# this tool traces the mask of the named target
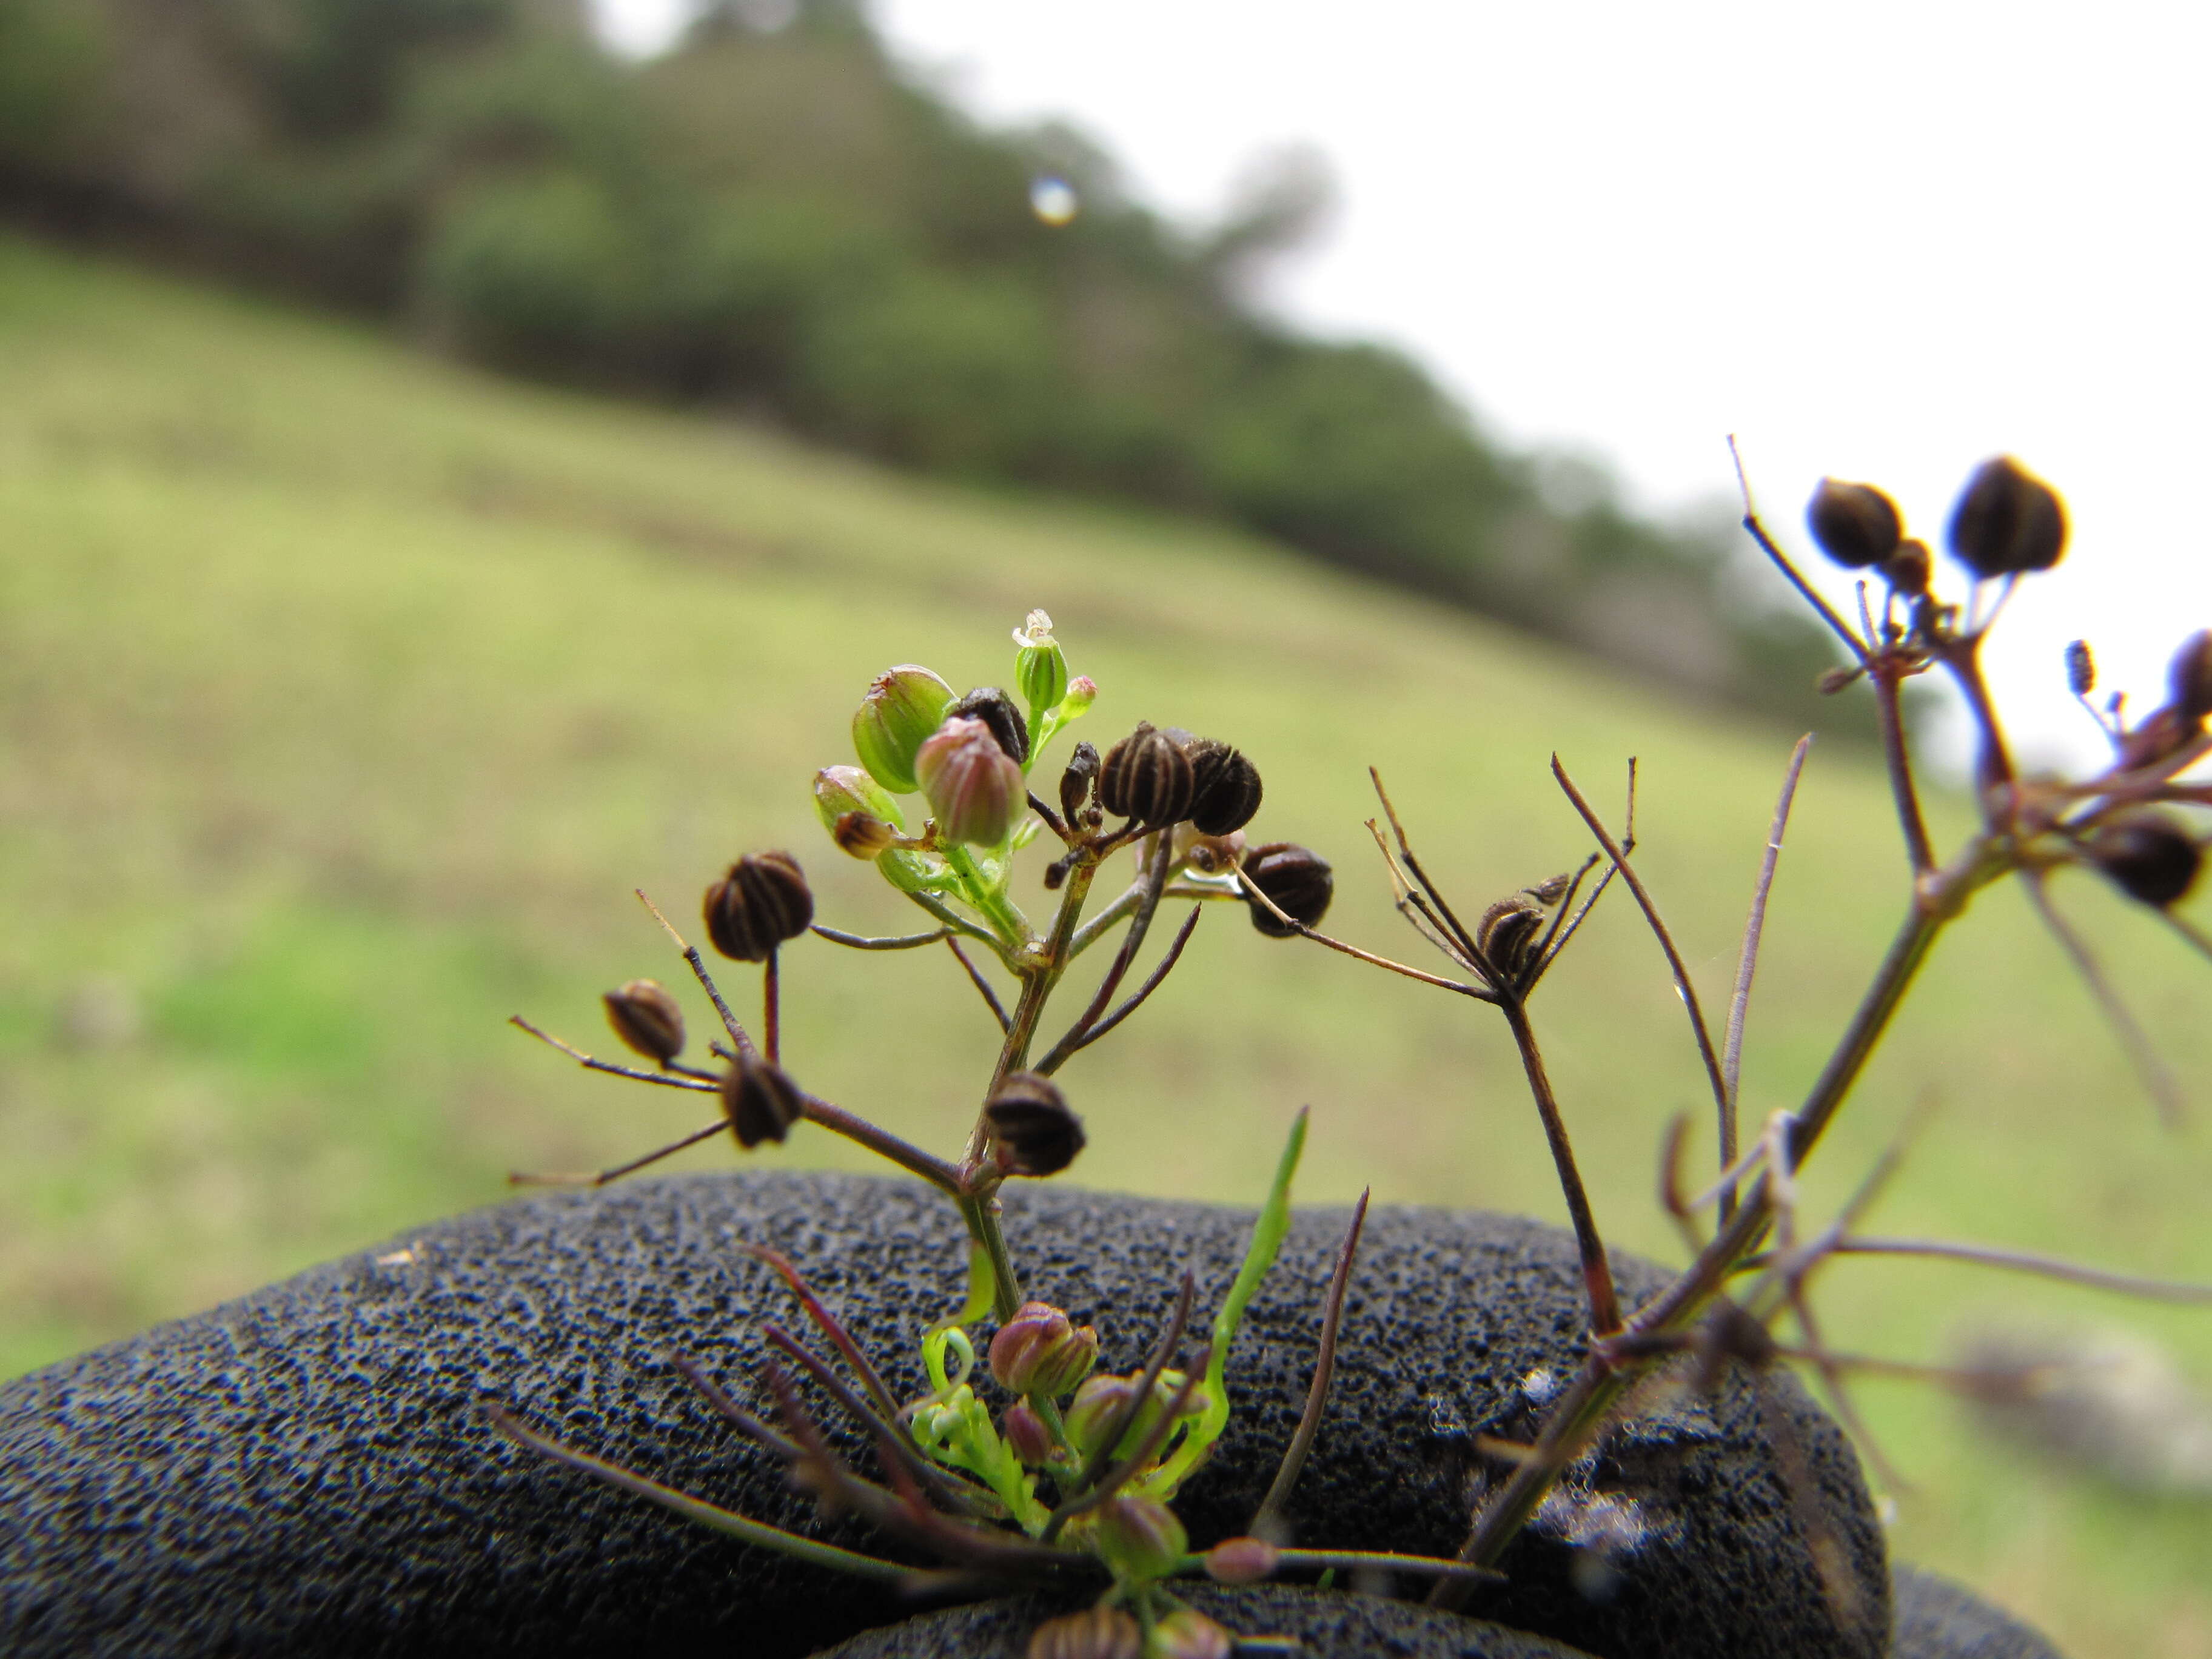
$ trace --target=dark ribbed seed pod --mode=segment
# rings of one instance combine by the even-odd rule
[[[1330,865],[1308,848],[1291,843],[1269,843],[1254,849],[1247,855],[1241,877],[1296,922],[1316,927],[1325,915],[1333,896],[1333,875]],[[1279,938],[1294,936],[1297,929],[1286,925],[1248,892],[1246,898],[1255,927],[1264,934]]]
[[[1917,539],[1905,539],[1878,568],[1895,592],[1908,598],[1918,598],[1928,593],[1932,573],[1932,559],[1926,544]]]
[[[989,729],[1001,749],[1018,763],[1026,763],[1030,747],[1026,720],[1008,694],[998,687],[981,687],[972,690],[945,709],[945,718],[960,717],[981,720]]]
[[[1531,960],[1546,919],[1542,907],[1518,895],[1491,905],[1478,923],[1475,940],[1491,965],[1509,980],[1517,979]]]
[[[1068,1106],[1061,1091],[1050,1079],[1033,1072],[1010,1073],[984,1109],[1001,1169],[1012,1175],[1035,1177],[1048,1176],[1067,1168],[1085,1146],[1086,1139],[1080,1119]]]
[[[2069,691],[2077,698],[2086,697],[2095,689],[2096,677],[2094,658],[2086,640],[2075,639],[2065,647],[2064,660]]]
[[[1107,811],[1156,829],[1170,825],[1188,816],[1194,786],[1192,762],[1175,738],[1142,722],[1130,736],[1114,745],[1103,762],[1097,785],[1099,800]]]
[[[720,1103],[738,1146],[749,1150],[766,1141],[783,1142],[791,1127],[804,1115],[804,1093],[783,1069],[757,1057],[743,1056],[728,1068],[720,1082]]]
[[[1815,541],[1832,561],[1850,569],[1881,563],[1898,550],[1902,537],[1902,520],[1895,505],[1885,493],[1872,485],[1823,477],[1807,508],[1808,525]]]
[[[1062,811],[1070,827],[1074,827],[1091,793],[1101,770],[1100,757],[1095,746],[1086,741],[1077,744],[1060,781],[1059,794]]]
[[[2112,882],[2136,901],[2161,909],[2171,906],[2188,895],[2202,866],[2202,852],[2197,842],[2174,823],[2158,813],[2144,812],[2118,821],[2100,830],[2087,847],[2087,856]]]
[[[1193,826],[1206,836],[1226,836],[1250,823],[1261,804],[1262,783],[1255,764],[1238,750],[1215,739],[1194,739],[1184,747],[1192,765],[1194,781],[1192,799],[1187,816]]]
[[[685,1043],[685,1025],[681,1008],[673,994],[655,981],[638,978],[602,995],[610,1025],[623,1042],[635,1053],[664,1066],[681,1052]]]
[[[858,859],[872,860],[891,845],[896,835],[891,826],[872,813],[856,811],[841,814],[831,827],[831,837],[840,849]]]
[[[2068,526],[2063,504],[2057,492],[2008,457],[1997,457],[1984,463],[1972,476],[1955,507],[1948,530],[1951,550],[1977,576],[1985,579],[2049,569],[2057,564],[2065,547]]]
[[[776,851],[744,855],[707,890],[702,915],[714,948],[727,957],[742,962],[763,962],[776,945],[805,932],[813,921],[813,899],[799,866],[789,853]]]
[[[2170,702],[2185,720],[2202,723],[2212,711],[2212,630],[2200,630],[2184,641],[2169,665]]]

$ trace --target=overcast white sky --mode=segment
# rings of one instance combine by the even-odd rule
[[[1802,504],[1822,471],[1884,483],[1935,543],[1958,484],[1981,457],[2008,449],[2066,492],[2076,529],[2066,566],[2021,593],[1991,654],[2027,739],[2094,751],[2087,721],[2064,697],[2057,662],[2065,640],[2087,633],[2110,684],[2155,696],[2172,646],[2212,617],[2212,508],[2203,478],[2212,441],[2208,208],[2212,208],[2212,12],[2186,4],[1748,3],[1420,3],[1419,0],[877,0],[875,14],[900,54],[988,120],[1067,117],[1121,159],[1143,198],[1181,218],[1216,215],[1240,168],[1267,148],[1304,142],[1328,158],[1342,197],[1330,234],[1279,281],[1281,307],[1315,331],[1388,338],[1411,349],[1509,442],[1571,447],[1604,459],[1640,504],[1662,510],[1733,490],[1723,434],[1738,433],[1770,523],[1798,536]],[[640,50],[666,38],[684,0],[598,0],[611,32]]]

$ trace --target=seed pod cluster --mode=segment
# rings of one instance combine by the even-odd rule
[[[1543,908],[1526,896],[1517,895],[1489,906],[1478,923],[1475,940],[1490,964],[1508,981],[1517,981],[1533,961],[1546,920]]]
[[[1326,913],[1333,896],[1333,872],[1328,863],[1310,849],[1289,842],[1263,844],[1247,854],[1241,878],[1297,924],[1316,927]],[[1284,938],[1296,935],[1297,928],[1285,924],[1255,897],[1246,895],[1254,927],[1268,937]]]
[[[1188,816],[1195,787],[1194,769],[1182,742],[1146,722],[1109,750],[1103,759],[1097,783],[1098,800],[1107,812],[1154,828],[1170,826]]]
[[[1046,1177],[1066,1169],[1084,1148],[1087,1141],[1080,1118],[1068,1107],[1063,1092],[1048,1079],[1031,1072],[1010,1073],[983,1109],[1000,1169],[1012,1176]]]
[[[988,727],[1001,750],[1018,765],[1028,761],[1030,740],[1025,718],[1007,693],[996,686],[975,689],[945,709],[945,717],[978,720]]]
[[[2000,456],[1985,462],[1975,471],[1955,506],[1948,532],[1952,551],[1979,578],[1989,579],[2045,570],[2056,566],[2064,550],[2068,531],[2064,506],[2057,492],[2009,457]]]
[[[684,1016],[675,996],[659,982],[648,979],[635,979],[602,995],[610,1025],[622,1042],[634,1052],[664,1066],[682,1052],[686,1036]]]
[[[744,855],[707,890],[702,914],[711,943],[721,955],[742,962],[763,962],[779,944],[801,934],[812,924],[813,898],[798,861],[787,852],[774,851]]]
[[[1034,1301],[1024,1304],[998,1331],[988,1347],[988,1362],[994,1379],[1010,1392],[1019,1395],[1038,1394],[1054,1400],[1075,1389],[1097,1365],[1098,1338],[1093,1327],[1076,1328],[1065,1312],[1049,1304]]]
[[[1187,818],[1194,828],[1208,836],[1225,836],[1248,824],[1259,810],[1263,793],[1261,776],[1253,763],[1235,748],[1213,738],[1194,739],[1184,746],[1193,768],[1194,788]]]
[[[1893,501],[1883,491],[1869,484],[1822,477],[1807,508],[1808,525],[1815,541],[1832,561],[1847,568],[1860,568],[1887,561],[1899,548],[1903,529],[1901,517]]]
[[[2111,880],[2137,902],[2160,908],[2169,908],[2187,896],[2200,872],[2203,855],[2198,843],[2166,816],[2146,811],[2121,818],[2103,828],[2088,843],[2086,855]]]
[[[766,1141],[783,1142],[792,1126],[804,1115],[804,1094],[789,1075],[780,1067],[757,1056],[741,1055],[722,1076],[719,1093],[725,1115],[740,1147],[749,1150]]]

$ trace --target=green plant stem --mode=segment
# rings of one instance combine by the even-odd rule
[[[1582,1450],[1627,1389],[1658,1357],[1626,1364],[1622,1356],[1632,1343],[1685,1329],[1704,1312],[1741,1261],[1759,1248],[1776,1215],[1771,1182],[1762,1176],[1730,1222],[1675,1282],[1636,1313],[1613,1342],[1598,1341],[1559,1399],[1534,1448],[1480,1514],[1458,1559],[1494,1567],[1564,1470]],[[1863,1069],[1942,929],[1961,911],[1974,890],[2002,872],[1985,842],[1978,840],[1965,858],[1912,907],[1826,1066],[1812,1087],[1790,1130],[1790,1165],[1799,1168]],[[1429,1599],[1435,1605],[1457,1609],[1469,1598],[1470,1586],[1448,1581],[1436,1585]]]

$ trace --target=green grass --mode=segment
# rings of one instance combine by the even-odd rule
[[[1339,863],[1338,932],[1418,959],[1371,860],[1366,765],[1382,767],[1431,861],[1473,907],[1574,862],[1585,843],[1544,771],[1552,749],[1608,800],[1627,753],[1643,757],[1642,862],[1714,1006],[1720,1004],[1787,740],[1698,714],[1478,622],[1312,568],[1217,528],[918,482],[726,425],[515,387],[263,307],[0,240],[0,1375],[40,1364],[459,1208],[501,1200],[510,1166],[594,1166],[705,1120],[694,1103],[576,1073],[501,1024],[516,1010],[603,1047],[595,994],[626,976],[678,969],[628,890],[641,884],[682,921],[716,866],[747,847],[788,845],[807,862],[829,921],[896,929],[913,914],[821,836],[805,787],[812,768],[845,759],[845,722],[869,676],[890,662],[926,660],[961,686],[1006,675],[1012,626],[1041,604],[1103,694],[1086,731],[1108,739],[1142,717],[1226,736],[1256,757],[1268,784],[1260,833],[1312,844]],[[1293,1109],[1316,1109],[1303,1196],[1561,1210],[1510,1044],[1486,1011],[1251,929],[1231,912],[1208,917],[1169,992],[1063,1076],[1093,1135],[1080,1177],[1157,1193],[1252,1199]],[[2058,1249],[2138,1271],[2212,1279],[2205,1133],[2162,1133],[2105,1030],[2014,894],[1997,891],[1948,940],[1808,1182],[1815,1206],[1834,1202],[1923,1097],[1942,1109],[1880,1214],[1884,1227]],[[1897,1553],[1951,1571],[2045,1626],[2077,1655],[2212,1655],[2212,1509],[2136,1499],[2050,1474],[1978,1437],[1942,1396],[1882,1383],[1863,1402],[1918,1490],[1898,1495]],[[1815,753],[1776,896],[1746,1068],[1750,1120],[1790,1103],[1811,1075],[1901,913],[1901,862],[1880,781],[1861,756]],[[1633,911],[1609,901],[1536,1006],[1593,1192],[1619,1245],[1675,1255],[1650,1193],[1662,1126],[1702,1096],[1677,1002]],[[948,959],[854,956],[811,941],[787,962],[788,1054],[807,1084],[933,1146],[957,1142],[994,1043],[984,1014]],[[2152,1333],[2212,1378],[2212,1316],[2141,1307],[1948,1267],[1843,1263],[1822,1290],[1839,1345],[1924,1358],[1978,1319],[2087,1319]],[[2212,975],[2103,891],[2063,884],[2206,1110],[2212,1110]],[[136,1005],[138,1035],[105,1047],[64,1040],[69,1010],[102,985]],[[768,1160],[861,1166],[850,1150],[805,1133]]]

